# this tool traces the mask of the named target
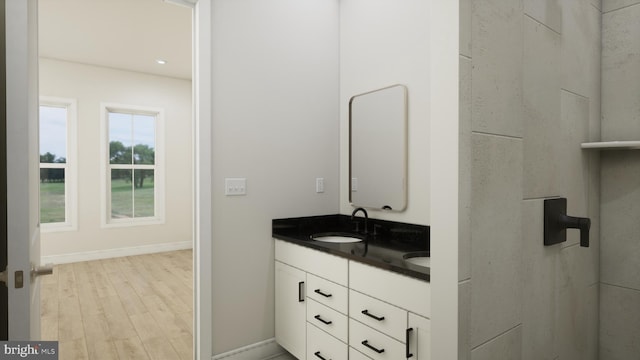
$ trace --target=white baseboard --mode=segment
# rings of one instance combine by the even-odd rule
[[[41,264],[62,264],[111,258],[148,254],[180,250],[191,249],[193,245],[192,241],[186,241],[182,242],[166,243],[121,248],[92,251],[67,254],[44,256],[41,257]]]
[[[275,338],[274,338],[256,343],[221,354],[213,356],[211,360],[266,360],[285,353],[285,351],[276,343]]]

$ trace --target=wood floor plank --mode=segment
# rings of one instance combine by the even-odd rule
[[[107,320],[106,315],[102,314],[87,316],[83,317],[83,325],[86,339],[88,344],[97,341],[103,340],[108,341],[113,340],[109,329]]]
[[[164,336],[164,333],[154,317],[149,313],[147,313],[132,315],[130,317],[132,323],[139,337],[143,341],[154,338],[159,338]]]
[[[149,356],[153,360],[178,360],[181,358],[166,337],[155,337],[143,340],[143,344]]]
[[[114,341],[108,340],[98,340],[91,342],[87,341],[88,359],[95,360],[114,360],[119,358],[116,346]]]
[[[95,286],[97,292],[99,297],[105,297],[118,295],[115,290],[107,275],[103,272],[93,272],[92,275]]]
[[[148,312],[147,308],[140,298],[135,290],[127,281],[116,286],[116,291],[118,295],[127,314],[132,315]]]
[[[58,298],[65,298],[77,295],[76,290],[75,282],[75,278],[73,270],[72,265],[68,264],[64,264],[58,266],[56,270],[59,279],[58,284]]]
[[[88,359],[88,354],[86,346],[84,339],[75,339],[77,340],[61,341],[59,343],[59,358],[67,360],[84,360]]]
[[[120,360],[137,360],[150,359],[140,339],[136,335],[136,337],[114,340],[115,345],[117,350],[118,356]]]
[[[172,312],[164,312],[161,311],[157,312],[151,312],[155,319],[166,332],[166,337],[175,337],[185,335],[192,335],[192,328],[187,321],[183,320],[182,316],[179,315]]]
[[[54,283],[41,283],[41,317],[57,317],[59,312],[58,284]]]
[[[172,311],[177,313],[182,312],[188,311],[191,307],[190,303],[185,303],[169,288],[165,282],[161,281],[155,281],[151,284],[156,293],[158,294],[165,304],[167,304]]]
[[[115,360],[120,359],[192,359],[193,325],[193,292],[192,251],[187,250],[59,265],[54,267],[54,276],[43,278],[41,290],[41,335],[43,339],[60,341],[61,359]]]
[[[82,316],[79,310],[79,304],[77,296],[73,296],[61,300],[59,306],[59,310],[58,325],[59,323],[58,335],[60,341],[65,341],[83,339],[85,335],[82,320]]]
[[[182,335],[170,338],[168,338],[174,348],[178,354],[181,360],[193,360],[193,337],[189,335]]]
[[[51,316],[41,316],[41,339],[45,341],[56,341],[59,339],[58,330],[59,325],[58,322],[58,314]]]
[[[163,300],[161,297],[155,294],[150,295],[141,297],[141,301],[142,301],[149,312],[163,311],[164,312],[171,312],[171,310],[167,304]]]

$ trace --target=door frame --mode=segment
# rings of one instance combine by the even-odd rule
[[[211,9],[211,0],[189,0],[193,5],[193,117],[193,146],[194,170],[194,242],[193,247],[194,299],[194,337],[193,346],[195,359],[212,359],[212,326],[213,322],[211,309],[212,295],[211,275],[212,239],[211,225],[212,221],[211,176],[212,170],[211,137],[211,97],[212,93],[211,62],[212,58]],[[26,334],[31,326],[26,325],[37,319],[25,322],[24,315],[29,313],[28,304],[10,304],[10,308],[19,311],[11,311],[9,318],[10,333]],[[24,74],[14,74],[16,79],[24,81],[24,91],[17,95],[26,109],[30,106],[35,106],[32,110],[37,111],[37,89],[35,94],[30,93],[25,79],[20,78]],[[27,43],[30,36],[37,37],[37,33],[32,34],[33,31],[26,31],[19,35],[15,42],[23,41]],[[10,194],[15,201],[32,201],[28,193]],[[13,144],[16,151],[28,151],[27,144]],[[29,96],[36,99],[34,105],[27,105]],[[20,216],[24,222],[28,217],[24,214],[13,214]],[[27,167],[30,165],[12,163],[13,166]],[[29,286],[21,290],[29,292]],[[23,23],[27,23],[26,19],[20,19]],[[9,286],[13,285],[11,280]]]
[[[212,136],[212,108],[211,104],[212,92],[212,0],[191,0],[195,3],[193,9],[193,78],[194,164],[194,200],[194,248],[193,252],[194,260],[193,269],[194,281],[194,357],[199,360],[210,360],[213,355],[212,342],[213,338],[212,327],[212,221],[212,150],[211,146]]]
[[[2,34],[0,37],[0,112],[0,148],[6,149],[6,55],[5,10],[5,0],[0,0],[0,30]],[[0,271],[4,271],[7,267],[7,199],[7,188],[6,184],[7,174],[7,161],[6,156],[0,156],[0,202],[2,205],[0,208],[0,228],[2,232],[0,235],[0,249],[2,252],[2,258],[0,258]],[[8,340],[8,283],[0,284],[0,340]]]
[[[189,0],[193,5],[193,121],[194,129],[193,133],[194,145],[193,149],[194,161],[194,244],[193,258],[194,280],[194,341],[193,346],[195,359],[212,359],[212,313],[211,309],[212,291],[210,282],[212,250],[211,241],[212,206],[211,191],[211,136],[211,89],[212,85],[211,70],[212,49],[211,38],[211,0]],[[14,321],[9,320],[12,332],[23,333],[27,326],[22,316],[22,327]],[[25,91],[18,95],[27,109],[26,97],[30,96],[36,98],[36,111],[38,94],[30,94],[24,82]],[[23,305],[15,308],[21,310],[8,315],[14,318],[30,312]],[[12,194],[15,201],[29,199],[29,194]],[[17,36],[26,42],[29,36],[38,36],[27,31]],[[28,151],[20,146],[18,151]],[[27,19],[21,19],[25,24]],[[23,291],[29,291],[27,286]],[[23,168],[29,164],[22,164]],[[9,286],[13,285],[11,280]]]

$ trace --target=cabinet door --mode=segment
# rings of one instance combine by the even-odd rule
[[[275,261],[275,336],[278,343],[298,359],[303,360],[306,354],[306,314],[305,291],[306,273],[283,263]]]
[[[430,360],[430,320],[412,313],[409,313],[408,322],[408,329],[412,329],[407,332],[407,340],[409,351],[413,356],[409,359],[416,360]]]

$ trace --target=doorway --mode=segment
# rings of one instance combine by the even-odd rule
[[[113,9],[114,1],[80,2],[71,0],[57,1],[40,0],[41,41],[40,78],[41,94],[58,100],[70,98],[76,101],[76,131],[67,131],[67,143],[76,133],[77,151],[55,156],[44,167],[49,174],[54,164],[63,162],[69,167],[63,170],[68,175],[61,187],[58,175],[41,177],[41,203],[60,203],[73,208],[76,193],[77,206],[66,214],[76,214],[64,222],[71,226],[66,229],[58,224],[43,224],[43,259],[72,265],[59,265],[56,277],[43,280],[43,316],[50,315],[50,304],[46,304],[46,288],[56,286],[58,295],[74,295],[95,301],[95,307],[85,306],[88,301],[78,301],[80,312],[89,316],[126,311],[129,316],[123,321],[110,322],[108,318],[92,322],[106,324],[112,335],[125,335],[130,328],[137,330],[136,324],[148,325],[160,319],[130,318],[153,308],[170,308],[168,297],[163,300],[162,291],[185,285],[163,284],[159,273],[168,273],[160,264],[167,262],[176,265],[170,258],[159,257],[160,262],[138,254],[173,249],[173,260],[190,258],[181,248],[191,247],[194,218],[185,216],[193,207],[192,179],[184,174],[195,174],[189,166],[194,163],[192,158],[191,97],[185,98],[184,93],[191,91],[191,69],[182,72],[175,66],[170,71],[161,68],[177,64],[181,59],[166,59],[160,54],[148,59],[154,62],[147,68],[135,59],[139,49],[127,48],[125,34],[134,39],[136,31],[157,25],[154,16],[161,13],[160,7],[170,8],[189,20],[187,46],[191,45],[191,9],[149,0],[123,3],[130,9]],[[102,114],[95,110],[105,102],[116,104],[114,113],[123,114],[122,107],[135,110],[150,106],[164,109],[165,143],[153,139],[149,148],[165,146],[166,160],[153,166],[165,166],[166,198],[152,197],[152,222],[145,224],[145,217],[136,220],[136,209],[149,208],[143,201],[149,185],[158,193],[158,169],[139,171],[151,171],[152,175],[139,187],[137,181],[113,176],[116,172],[128,172],[132,176],[140,170],[115,168],[96,172],[104,160],[95,148],[106,138],[109,145],[113,143],[114,127],[100,122]],[[93,330],[72,319],[60,318],[58,336],[72,342],[70,349],[78,345],[78,337]],[[106,190],[112,198],[91,199],[92,207],[112,207],[98,222],[95,217],[104,215],[102,211],[88,210],[86,199]],[[162,40],[138,39],[141,48],[149,53],[156,43],[168,42],[169,33]],[[64,189],[57,196],[67,197],[68,201],[44,201],[55,195],[42,191],[53,187]],[[116,201],[116,181],[125,191],[125,201]],[[115,268],[131,270],[131,274],[147,274],[143,279],[116,272]],[[98,20],[92,14],[108,19],[112,27],[101,28]],[[131,142],[129,153],[132,159],[137,155],[138,142]],[[120,347],[135,349],[135,341],[119,341]],[[171,24],[173,33],[177,32],[177,20],[162,20],[162,24]],[[74,301],[60,298],[57,303],[60,310]],[[48,38],[65,39],[56,43],[54,52],[49,47]],[[114,255],[130,255],[115,263],[106,260]],[[180,115],[181,126],[174,126],[178,115],[187,106],[188,114]],[[54,34],[66,26],[76,33]],[[192,307],[193,300],[172,303],[176,308],[187,303]],[[111,182],[111,186],[98,186],[105,177]],[[77,166],[77,177],[70,176],[72,166]],[[56,16],[68,16],[65,21],[51,20]],[[95,233],[87,233],[88,224],[93,224]],[[94,289],[78,285],[87,283],[97,285]],[[155,294],[144,292],[151,288],[161,291]],[[137,331],[138,341],[148,336]],[[128,14],[125,18],[118,19],[116,14]],[[47,323],[43,321],[43,331],[48,331]],[[95,10],[86,9],[87,5],[97,6]],[[85,173],[93,173],[93,178],[85,177]],[[43,133],[52,134],[53,132],[41,128]],[[167,241],[152,242],[161,237]],[[87,39],[95,40],[89,43],[81,43]],[[80,51],[90,49],[91,55]],[[47,25],[56,23],[55,30]],[[73,37],[82,32],[79,40]],[[155,61],[166,60],[164,65]],[[90,164],[92,158],[98,165]],[[192,200],[185,205],[185,198]],[[181,185],[176,186],[178,176]],[[145,8],[147,4],[156,8]]]

